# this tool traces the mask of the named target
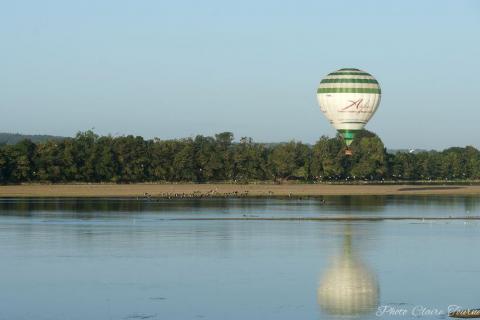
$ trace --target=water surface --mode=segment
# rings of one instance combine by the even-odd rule
[[[466,308],[479,307],[480,261],[477,248],[480,243],[480,222],[474,220],[328,221],[222,220],[222,218],[346,217],[459,217],[480,215],[480,197],[393,197],[353,196],[298,200],[283,199],[193,200],[78,199],[0,199],[0,319],[345,319],[419,319],[442,319],[449,305],[459,305]],[[190,220],[205,217],[219,220]]]

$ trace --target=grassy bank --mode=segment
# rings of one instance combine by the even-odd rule
[[[330,195],[480,195],[480,186],[476,185],[353,185],[307,184],[286,184],[282,185],[264,184],[248,184],[244,185],[234,184],[28,184],[24,185],[14,185],[0,186],[0,197],[140,197],[191,198],[228,197],[303,197],[307,196],[316,197]]]

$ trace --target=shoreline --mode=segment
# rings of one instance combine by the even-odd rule
[[[374,185],[370,184],[360,185],[312,184],[284,184],[280,185],[266,184],[223,184],[216,184],[38,184],[8,185],[0,186],[0,197],[56,197],[60,198],[85,197],[95,198],[110,197],[126,198],[137,197],[162,198],[192,198],[196,199],[207,198],[285,197],[356,196],[421,195],[480,195],[480,185],[416,185],[412,184],[400,185]]]

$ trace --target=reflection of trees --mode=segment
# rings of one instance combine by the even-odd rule
[[[322,198],[328,205],[327,209],[338,210],[345,213],[351,211],[356,213],[361,212],[380,212],[388,210],[389,207],[402,206],[421,210],[429,208],[441,208],[441,210],[459,209],[463,207],[465,212],[475,212],[480,205],[480,198],[475,196],[467,195],[408,195],[376,196],[372,195],[364,196],[326,196]],[[319,209],[325,209],[324,202],[318,201]]]
[[[431,208],[440,207],[443,209],[457,209],[463,206],[465,209],[465,211],[474,211],[480,205],[480,200],[477,196],[471,195],[417,195],[413,196],[409,195],[403,196],[392,196],[388,197],[388,205],[414,205],[415,207],[426,208]]]
[[[226,209],[239,208],[247,210],[253,208],[266,207],[270,203],[261,199],[177,199],[170,200],[166,199],[134,199],[136,198],[126,199],[66,198],[28,198],[26,199],[4,199],[0,200],[0,214],[3,215],[27,216],[36,211],[47,212],[62,212],[73,214],[84,213],[90,213],[95,214],[101,212],[128,212],[133,213],[147,211],[156,212],[167,211],[183,211],[187,210],[192,211],[203,209]]]
[[[318,302],[323,311],[329,314],[342,316],[351,315],[359,315],[372,312],[377,308],[379,297],[379,286],[375,274],[354,254],[351,238],[350,226],[346,226],[344,236],[343,252],[338,256],[334,258],[331,265],[323,275],[317,293]]]
[[[471,213],[475,211],[478,206],[480,202],[480,200],[478,197],[474,196],[469,196],[464,198],[464,204],[465,212],[470,214]]]
[[[343,211],[348,211],[351,207],[351,210],[357,212],[362,211],[375,212],[384,211],[387,201],[387,196],[377,196],[371,195],[373,196],[327,196],[323,198],[331,207],[337,205]]]

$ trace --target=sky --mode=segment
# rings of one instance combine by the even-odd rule
[[[388,148],[412,148],[441,149],[451,146],[480,145],[478,130],[480,117],[480,1],[336,1],[206,0],[202,1],[128,0],[36,1],[14,0],[0,3],[0,132],[11,132],[73,136],[76,132],[92,129],[99,134],[125,135],[130,134],[167,139],[232,131],[237,140],[245,135],[263,143],[295,140],[313,144],[322,134],[332,136],[336,133],[321,113],[316,101],[316,88],[325,74],[344,67],[359,68],[372,74],[382,86],[382,100],[378,110],[366,128],[378,134]]]

